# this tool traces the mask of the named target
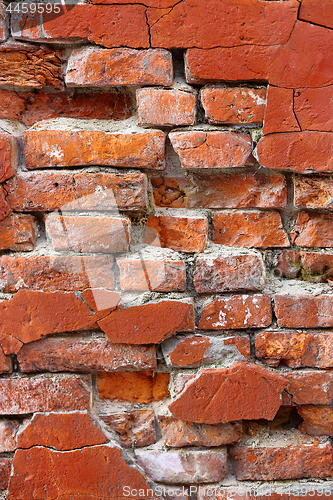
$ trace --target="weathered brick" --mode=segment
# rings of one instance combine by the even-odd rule
[[[8,217],[1,221],[0,222],[0,250],[26,251],[30,251],[34,249],[36,241],[36,219],[31,215],[20,215],[16,214]]]
[[[328,0],[302,0],[299,13],[299,19],[311,22],[311,23],[316,24],[330,28],[333,28],[333,10],[332,3]]]
[[[147,371],[142,372],[129,372],[107,373],[99,373],[97,376],[97,385],[100,398],[111,400],[146,403],[163,400],[169,396],[168,384],[169,385],[170,374],[166,373]]]
[[[148,446],[156,442],[154,411],[149,409],[144,410],[135,410],[124,413],[118,413],[106,415],[100,415],[100,417],[109,427],[120,435],[120,441],[122,446],[126,448],[139,447],[143,447]]]
[[[299,89],[295,90],[294,105],[295,113],[300,124],[302,130],[314,130],[333,132],[333,119],[332,115],[333,109],[333,86],[328,86],[328,87],[309,89]],[[332,11],[332,19],[333,17],[333,9]]]
[[[155,177],[151,179],[155,203],[159,207],[184,208],[254,208],[276,208],[286,206],[287,197],[286,180],[284,176],[278,173],[270,174],[255,173],[235,174],[214,174],[214,177],[192,173],[186,177]]]
[[[113,258],[109,256],[31,256],[28,257],[4,255],[0,257],[0,289],[5,292],[14,293],[21,288],[28,289],[50,291],[62,290],[67,291],[83,290],[90,287],[99,287],[109,289],[113,289],[114,278],[113,267]]]
[[[76,174],[64,173],[25,172],[18,175],[4,184],[6,199],[12,209],[18,211],[54,211],[59,209],[63,211],[80,210],[126,210],[131,211],[146,210],[148,205],[147,192],[147,182],[145,174],[139,173],[80,173]]]
[[[331,476],[333,471],[332,458],[332,445],[327,441],[316,445],[306,441],[306,439],[304,445],[300,439],[296,446],[290,443],[265,446],[253,446],[237,445],[231,449],[231,454],[235,461],[234,470],[238,480],[276,480],[293,479],[313,477],[322,478]]]
[[[326,253],[305,251],[300,251],[300,256],[302,269],[302,273],[303,279],[307,279],[315,281],[325,281],[328,279],[332,278],[333,272],[333,254]]]
[[[287,405],[293,404],[298,405],[329,405],[333,403],[333,373],[330,371],[318,371],[294,372],[284,373],[284,377],[287,379],[288,383],[286,391],[283,395],[283,403]]]
[[[250,358],[250,340],[246,337],[233,337],[221,338],[205,336],[196,334],[195,336],[190,336],[183,338],[172,338],[166,341],[162,345],[162,349],[167,365],[190,368],[207,364],[234,361],[238,359]]]
[[[156,303],[148,303],[141,305],[117,309],[113,311],[105,318],[98,322],[99,326],[106,334],[110,341],[114,343],[131,344],[152,344],[159,343],[178,332],[194,331],[194,311],[192,302],[184,302],[173,300],[163,300]]]
[[[14,175],[18,164],[18,154],[17,141],[15,137],[8,134],[0,134],[0,183],[8,179]]]
[[[2,2],[0,5],[0,41],[2,42],[6,41],[9,35],[9,19],[7,15],[6,9],[6,5]]]
[[[185,131],[183,132],[171,132],[169,136],[172,146],[180,158],[182,167],[187,169],[192,168],[224,168],[241,167],[254,164],[254,159],[252,155],[252,139],[246,134],[227,131]]]
[[[300,332],[280,332],[269,331],[256,334],[256,357],[262,360],[271,366],[277,366],[281,363],[293,368],[307,367],[328,368],[333,368],[333,337],[331,334]]]
[[[4,219],[9,215],[11,211],[11,207],[10,207],[5,199],[3,185],[0,185],[0,221]]]
[[[280,214],[276,212],[251,212],[242,211],[240,212],[223,212],[216,214],[213,218],[213,242],[219,244],[228,246],[247,247],[265,248],[270,247],[289,247],[290,245],[287,234],[283,226]]]
[[[296,245],[307,247],[333,247],[333,234],[332,230],[333,224],[333,215],[315,214],[300,213],[297,218],[294,230],[293,241]]]
[[[303,174],[317,172],[331,172],[333,169],[333,148],[332,133],[326,132],[305,131],[301,132],[291,132],[271,134],[263,137],[259,142],[257,148],[258,159],[260,164],[267,168],[286,170],[290,170],[295,172],[299,172]]]
[[[216,369],[212,368],[202,369],[197,376],[187,382],[183,390],[169,406],[171,413],[182,420],[193,422],[212,424],[224,423],[244,419],[256,420],[262,418],[272,420],[276,414],[281,404],[281,394],[287,384],[287,380],[283,377],[262,367],[244,362],[235,362],[231,368]]]
[[[62,53],[59,51],[55,51],[36,46],[16,43],[8,43],[0,46],[0,87],[16,87],[26,89],[54,88],[60,90],[64,87],[61,67],[62,61]]]
[[[11,458],[1,458],[0,461],[0,490],[6,490],[8,486],[8,483],[10,478],[12,467],[12,463],[13,459]]]
[[[227,3],[216,0],[208,0],[204,5],[197,2],[188,1],[179,3],[163,16],[159,15],[155,22],[155,11],[148,10],[148,21],[151,25],[152,46],[178,48],[198,47],[208,49],[217,46],[230,47],[249,44],[264,45],[286,44],[297,18],[298,6],[296,0],[288,0],[280,4],[268,2],[259,2],[255,0],[246,1],[232,0]]]
[[[0,408],[0,414],[5,415],[15,415],[26,414],[36,412],[52,412],[81,410],[88,409],[90,405],[90,392],[86,387],[90,379],[83,376],[79,377],[69,376],[53,379],[47,377],[27,378],[19,378],[11,379],[1,378],[0,383],[0,393],[1,397]]]
[[[225,255],[218,256],[214,255],[201,256],[197,258],[194,271],[194,285],[198,293],[218,293],[232,291],[251,290],[255,291],[263,289],[264,284],[264,271],[262,262],[259,256],[242,254],[238,255]]]
[[[301,258],[300,251],[296,250],[292,250],[288,249],[282,251],[278,258],[278,263],[275,268],[275,275],[290,278],[296,278],[301,270]]]
[[[16,443],[16,436],[21,422],[14,420],[0,420],[0,447],[1,453],[15,451],[17,446]]]
[[[223,47],[213,48],[209,51],[191,47],[186,54],[186,73],[188,83],[199,83],[217,81],[267,81],[275,87],[300,88],[308,87],[312,88],[326,86],[333,84],[333,76],[330,66],[329,51],[333,38],[333,34],[331,30],[301,22],[296,22],[289,39],[284,45],[262,46],[251,44],[245,46],[236,46],[229,48]],[[308,55],[304,59],[304,54]]]
[[[104,339],[83,340],[79,338],[58,338],[54,339],[43,339],[36,343],[27,344],[20,349],[17,356],[21,371],[25,373],[42,371],[55,372],[92,372],[134,370],[147,370],[156,369],[156,355],[154,346],[136,346],[116,344],[112,344]]]
[[[292,89],[276,87],[269,85],[267,93],[267,104],[265,112],[263,131],[264,135],[279,132],[301,131],[300,127],[294,112],[294,90]]]
[[[333,435],[333,407],[322,406],[304,405],[297,408],[298,413],[302,417],[303,421],[301,428],[302,431],[312,436]]]
[[[126,291],[134,290],[141,291],[173,292],[178,291],[185,291],[186,285],[185,263],[180,260],[173,260],[167,258],[156,260],[145,258],[140,259],[128,258],[117,259],[117,263],[120,273],[119,277],[121,290]]]
[[[304,176],[294,175],[294,202],[295,206],[304,208],[315,209],[333,209],[333,176],[321,175]]]
[[[147,88],[137,90],[136,95],[138,109],[139,121],[141,125],[163,126],[184,125],[194,125],[196,114],[196,97],[194,94],[180,90],[172,90]]]
[[[278,325],[282,327],[293,328],[333,328],[333,295],[317,295],[315,296],[308,294],[303,295],[275,295],[274,299],[275,305],[275,311],[277,318]]]
[[[31,169],[48,167],[97,165],[130,168],[143,168],[164,170],[164,154],[165,134],[161,131],[137,133],[107,133],[100,131],[93,131],[29,130],[23,133],[25,152],[25,159],[27,167]]]
[[[12,335],[17,340],[24,343],[35,341],[46,335],[57,333],[88,329],[94,327],[98,318],[81,297],[73,292],[64,293],[59,291],[50,293],[37,291],[19,290],[11,299],[0,302],[0,313],[1,317],[0,334],[7,336]]]
[[[101,5],[73,4],[65,9],[60,3],[60,10],[58,14],[44,12],[38,15],[38,21],[36,14],[13,11],[11,22],[12,34],[15,39],[43,43],[54,43],[58,42],[70,44],[74,42],[91,42],[108,47],[115,47],[124,46],[136,48],[149,47],[149,36],[144,5],[115,5],[105,8]]]
[[[13,371],[12,360],[10,356],[7,356],[7,351],[2,344],[4,344],[3,340],[4,336],[1,335],[0,338],[0,373],[10,373]]]
[[[196,451],[192,450],[187,452],[167,451],[135,450],[135,455],[137,459],[137,463],[143,468],[148,476],[155,481],[171,484],[183,484],[206,483],[217,482],[224,478],[226,474],[227,460],[227,454],[225,448],[217,451]]]
[[[69,216],[60,216],[55,214],[47,217],[45,222],[46,230],[52,242],[54,249],[60,251],[93,252],[110,253],[125,252],[129,250],[129,220],[125,218],[86,216],[75,217]]]
[[[0,115],[1,119],[20,120],[22,115],[25,110],[25,102],[24,95],[30,95],[12,91],[4,90],[0,89]]]
[[[264,117],[264,113],[266,105],[266,89],[262,88],[232,87],[230,88],[222,87],[206,87],[201,90],[200,96],[201,98],[201,103],[205,111],[205,116],[209,123],[214,124],[221,124],[225,123],[232,124],[262,124]]]
[[[24,449],[28,449],[34,446],[42,446],[55,449],[60,451],[64,451],[93,445],[104,444],[108,439],[97,426],[95,421],[87,411],[82,412],[50,414],[35,413],[29,423],[18,433],[17,438],[18,448]]]
[[[193,425],[192,422],[184,422],[173,417],[165,416],[159,416],[158,418],[162,433],[164,444],[171,447],[196,446],[203,446],[212,447],[226,445],[240,440],[242,435],[242,425],[239,423],[230,423],[213,425],[205,424],[199,424]]]
[[[171,54],[165,50],[154,49],[144,50],[137,50],[126,48],[108,49],[110,50],[91,47],[73,50],[69,58],[65,84],[69,87],[104,87],[143,85],[162,85],[167,86],[172,85],[173,75],[173,70]]]
[[[208,229],[208,222],[206,218],[200,217],[179,217],[164,215],[159,215],[155,216],[149,215],[147,219],[144,242],[150,245],[170,248],[176,251],[180,251],[188,253],[195,252],[200,252],[204,251],[206,245]]]

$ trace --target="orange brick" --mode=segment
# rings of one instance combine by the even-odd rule
[[[30,215],[19,215],[15,214],[0,221],[0,250],[26,251],[30,251],[34,249],[36,241],[36,219]]]
[[[170,248],[177,251],[188,252],[202,252],[205,247],[207,238],[208,226],[207,219],[198,217],[194,218],[166,216],[148,216],[145,234],[145,243],[152,245]]]
[[[293,328],[333,328],[333,295],[319,295],[313,296],[309,294],[304,294],[302,295],[275,295],[274,299],[275,305],[275,311],[277,318],[278,325],[282,327]]]
[[[14,175],[18,164],[18,154],[17,143],[16,138],[10,135],[6,134],[0,134],[0,183],[8,179]]]
[[[162,126],[183,125],[194,125],[196,112],[196,96],[191,93],[178,90],[169,90],[148,88],[146,89],[139,89],[136,94],[139,118],[140,125],[158,125]]]
[[[293,243],[300,246],[309,247],[333,247],[333,215],[314,214],[300,213],[297,218],[294,231]]]

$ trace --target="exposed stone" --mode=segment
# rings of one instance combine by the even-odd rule
[[[169,406],[170,412],[182,420],[200,423],[216,424],[245,419],[256,420],[262,418],[272,420],[276,414],[281,404],[281,393],[287,384],[287,380],[279,375],[256,365],[243,362],[235,362],[231,368],[215,369],[209,368],[200,370],[197,376],[187,382],[183,390]]]
[[[184,422],[173,417],[165,416],[159,416],[158,418],[162,433],[163,440],[165,445],[173,447],[194,446],[203,446],[212,447],[226,445],[240,440],[242,435],[242,425],[239,423],[230,423],[213,425],[205,424],[195,424],[191,422]]]
[[[270,325],[272,321],[272,314],[270,297],[267,295],[236,295],[229,297],[218,297],[213,301],[207,304],[202,311],[201,317],[198,328],[201,329],[216,329],[214,330],[229,329],[258,328],[266,327]]]
[[[25,160],[28,169],[64,166],[68,167],[73,166],[98,165],[129,168],[143,168],[164,170],[164,154],[165,134],[161,131],[137,133],[108,133],[96,130],[71,131],[57,130],[28,130],[23,133]]]
[[[156,369],[156,359],[155,346],[138,346],[111,344],[106,340],[102,339],[86,340],[82,340],[79,338],[58,338],[54,339],[44,339],[40,341],[23,346],[18,353],[17,357],[20,368],[22,372],[36,372],[40,371],[57,372],[92,372],[134,370],[147,370]]]
[[[178,154],[183,168],[187,169],[196,168],[221,168],[242,167],[248,165],[253,165],[254,161],[252,154],[252,142],[251,137],[245,134],[226,131],[188,131],[184,132],[171,132],[169,136],[172,146]]]
[[[218,451],[182,451],[184,452],[171,451],[163,452],[163,451],[137,450],[135,452],[137,462],[145,471],[148,476],[155,481],[172,484],[181,484],[208,483],[217,482],[224,478],[226,474],[227,458],[226,450],[222,449]]]
[[[169,385],[170,374],[168,373],[146,371],[144,372],[129,372],[107,373],[99,373],[97,377],[97,385],[100,398],[111,400],[146,403],[163,400],[169,396],[168,384]]]
[[[100,418],[113,430],[120,434],[120,441],[122,446],[127,448],[148,446],[156,442],[154,411],[149,409],[145,410],[135,410],[124,413],[118,413],[106,415],[100,415]]]
[[[152,344],[159,343],[178,332],[194,331],[194,312],[192,303],[172,300],[163,300],[157,303],[149,303],[137,306],[117,309],[98,322],[100,328],[104,331],[111,342],[126,344]]]

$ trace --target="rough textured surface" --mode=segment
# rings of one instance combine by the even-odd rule
[[[288,382],[284,396],[284,404],[308,405],[327,405],[332,404],[333,398],[333,379],[332,372],[328,371],[308,371],[304,372],[298,372],[286,373],[285,376]]]
[[[332,407],[322,406],[305,405],[298,407],[298,412],[304,421],[301,426],[301,429],[308,434],[314,436],[329,435],[333,435],[333,411]]]
[[[185,125],[194,125],[196,114],[196,97],[194,94],[178,90],[148,89],[141,89],[136,92],[139,120],[140,125],[164,126]]]
[[[34,249],[36,241],[36,219],[31,215],[18,215],[14,214],[0,221],[0,229],[1,235],[0,246],[0,250],[26,251],[30,251]]]
[[[230,369],[202,369],[196,377],[188,382],[183,390],[169,406],[170,411],[176,416],[182,420],[201,423],[215,424],[229,422],[242,419],[258,419],[263,418],[272,420],[276,414],[281,403],[281,393],[288,383],[285,378],[261,367],[237,361]]]
[[[311,247],[333,247],[333,238],[332,234],[333,220],[333,215],[313,214],[300,213],[297,218],[295,225],[293,241],[296,244],[300,246]]]
[[[332,309],[333,299],[333,295],[320,295],[314,296],[307,294],[294,296],[288,295],[275,295],[274,301],[278,325],[283,327],[292,328],[312,328],[317,327],[332,328],[333,324],[333,313]]]
[[[333,186],[332,188],[333,177],[324,175],[318,176],[300,176],[296,175],[294,179],[294,186],[295,206],[304,208],[315,209],[333,209]]]
[[[107,415],[100,415],[100,417],[109,427],[120,435],[120,441],[122,446],[126,448],[139,447],[143,447],[148,446],[156,442],[154,411],[152,410],[135,410],[124,413],[118,413]]]

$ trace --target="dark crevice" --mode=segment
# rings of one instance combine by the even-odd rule
[[[297,116],[295,109],[295,93],[296,91],[297,90],[293,89],[293,108],[292,106],[294,116],[297,123],[299,127],[300,131],[303,131]]]
[[[309,21],[302,19],[298,17],[298,21],[313,25],[321,27],[325,29],[332,30],[333,30],[333,28],[331,27],[327,27],[329,26],[322,25],[313,21]]]

